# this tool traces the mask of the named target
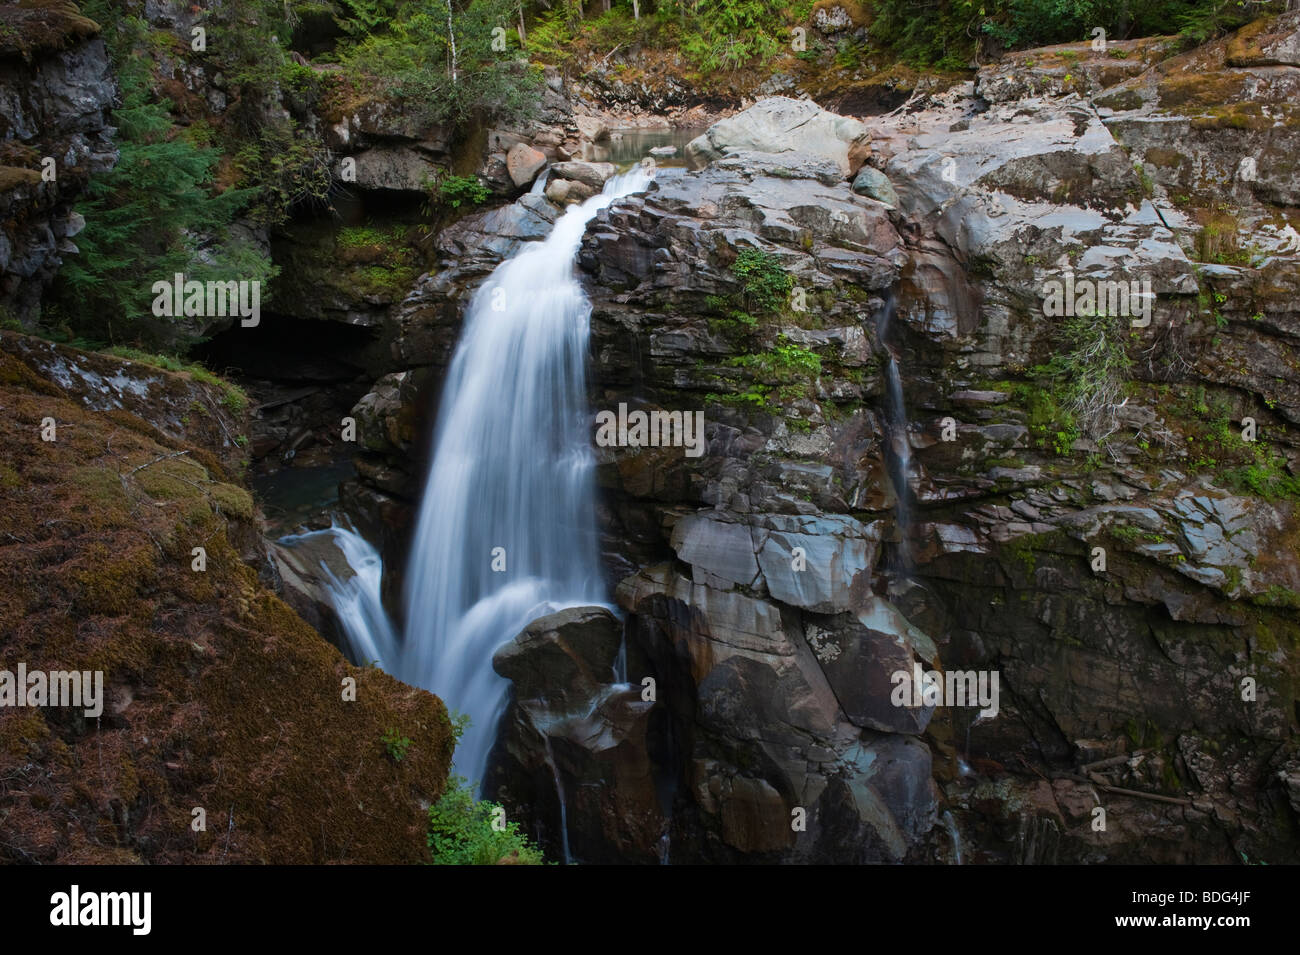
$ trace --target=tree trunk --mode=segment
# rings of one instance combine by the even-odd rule
[[[634,20],[639,22],[639,0],[632,0],[633,9],[634,13]]]
[[[447,23],[450,49],[449,66],[450,77],[454,86],[458,83],[457,73],[457,53],[453,21],[453,13],[451,0],[448,0],[448,4]]]

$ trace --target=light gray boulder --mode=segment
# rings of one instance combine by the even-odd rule
[[[711,162],[738,150],[777,154],[799,152],[832,160],[839,166],[842,178],[853,175],[870,152],[869,135],[864,124],[857,120],[827,111],[811,101],[777,96],[762,100],[746,110],[716,123],[686,146],[687,156]]]

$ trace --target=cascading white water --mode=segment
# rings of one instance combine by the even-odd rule
[[[329,536],[354,572],[351,577],[341,581],[324,561],[320,566],[328,585],[327,592],[355,660],[364,665],[376,661],[382,662],[393,657],[397,651],[399,643],[382,601],[382,585],[383,565],[379,554],[367,541],[353,530],[336,522],[326,530],[284,537],[279,541],[283,546],[291,547],[321,536]]]
[[[403,680],[429,689],[472,720],[454,757],[459,773],[480,781],[504,703],[507,684],[490,665],[494,652],[537,617],[563,607],[606,602],[598,561],[593,468],[585,371],[591,307],[572,268],[587,223],[614,200],[646,188],[651,175],[638,168],[609,181],[602,193],[566,211],[545,241],[529,245],[498,267],[469,302],[461,338],[444,386],[435,434],[433,463],[426,482],[406,580],[406,628],[396,658],[380,658],[383,667]]]
[[[887,380],[889,395],[891,444],[896,462],[896,470],[900,476],[897,509],[899,526],[905,531],[910,522],[909,487],[908,482],[911,477],[911,449],[901,375],[897,359],[891,355],[887,367]]]
[[[907,414],[901,373],[896,355],[885,341],[896,310],[895,298],[891,294],[877,323],[878,338],[889,354],[886,369],[888,426],[892,455],[891,477],[895,485],[896,495],[895,515],[899,534],[896,569],[905,574],[912,566],[909,532],[911,520],[910,499],[913,476],[912,451],[909,435]]]
[[[553,749],[549,735],[543,734],[547,764],[551,769],[556,790],[559,809],[561,844],[561,854],[564,864],[568,865],[573,862],[568,835],[567,810],[567,797],[559,770],[554,755]]]
[[[953,817],[950,811],[945,810],[942,816],[942,820],[950,836],[952,842],[954,857],[954,863],[959,866],[963,864],[963,856],[961,844],[960,834]]]

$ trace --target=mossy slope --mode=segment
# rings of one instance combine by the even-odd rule
[[[425,860],[425,809],[443,793],[454,744],[443,703],[376,670],[354,668],[260,582],[256,571],[238,556],[256,530],[252,500],[213,453],[161,432],[129,411],[91,411],[12,350],[0,349],[0,664],[7,670],[103,670],[106,701],[98,722],[67,708],[0,708],[0,858],[17,862],[415,862]],[[393,728],[414,742],[399,762],[387,753],[381,737]],[[42,422],[51,417],[57,425],[56,441],[42,441]],[[194,547],[206,550],[206,571],[192,570]],[[195,807],[206,812],[206,832],[192,828]],[[345,679],[356,681],[356,701],[344,701]]]

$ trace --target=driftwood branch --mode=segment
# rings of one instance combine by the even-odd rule
[[[174,453],[160,456],[133,469],[124,476],[129,477],[138,472],[155,464],[189,454],[190,450],[185,450]]]
[[[1085,774],[1089,774],[1093,771],[1099,769],[1126,763],[1134,754],[1122,754],[1120,755],[1099,760],[1086,764],[1081,767],[1081,771]]]
[[[1095,774],[1090,778],[1074,773],[1055,774],[1053,778],[1066,779],[1096,787],[1110,793],[1148,800],[1167,804],[1191,807],[1194,802],[1190,799],[1166,796],[1118,787],[1105,783]]]

